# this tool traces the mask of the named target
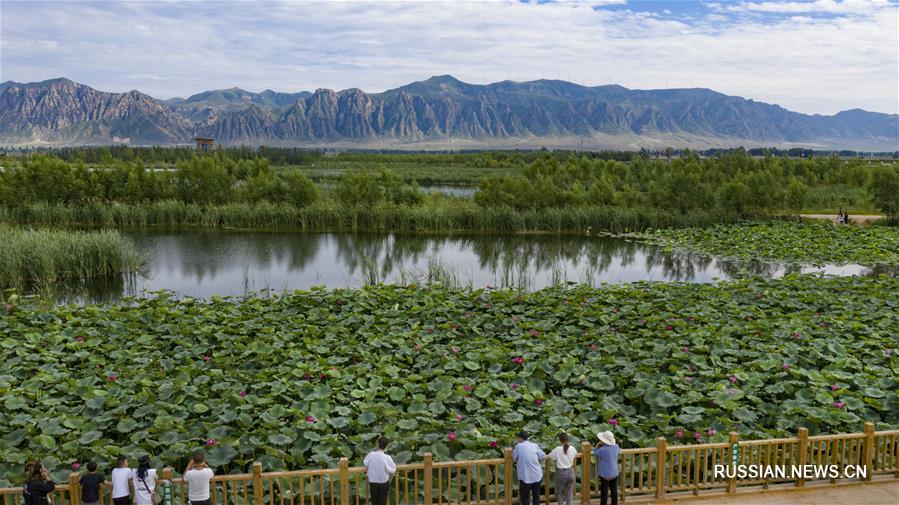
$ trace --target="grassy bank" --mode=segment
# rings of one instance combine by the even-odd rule
[[[99,204],[65,205],[35,204],[28,207],[0,209],[0,221],[19,224],[102,227],[157,226],[184,226],[262,228],[286,228],[308,231],[337,230],[397,231],[554,232],[570,232],[607,231],[617,233],[655,228],[705,226],[715,223],[734,221],[739,217],[720,213],[699,211],[681,214],[653,208],[598,207],[554,208],[539,210],[518,210],[500,207],[486,208],[458,199],[434,197],[429,205],[408,206],[382,205],[370,207],[348,207],[327,203],[299,207],[286,203],[230,204],[208,205],[169,201],[141,204]]]
[[[802,425],[814,434],[859,431],[866,420],[885,430],[899,425],[895,379],[899,314],[894,307],[899,278],[821,278],[802,276],[773,281],[745,280],[717,284],[639,283],[602,287],[553,288],[535,292],[382,286],[353,289],[300,291],[268,299],[177,299],[167,296],[125,304],[50,307],[0,306],[1,336],[10,343],[0,387],[5,415],[0,417],[0,485],[20,479],[22,463],[38,458],[64,478],[72,462],[94,459],[107,469],[118,455],[152,454],[157,466],[183,467],[191,450],[203,446],[216,472],[246,471],[255,459],[269,469],[333,466],[340,456],[357,463],[380,433],[389,437],[398,464],[417,459],[429,450],[439,462],[455,458],[498,457],[514,432],[525,428],[546,448],[561,430],[571,434],[575,445],[600,430],[611,429],[624,447],[654,444],[659,435],[676,444],[725,440],[732,429],[748,440],[792,435]]]
[[[43,229],[37,230],[23,229],[0,225],[0,287],[20,287],[31,284],[47,285],[62,281],[82,281],[94,278],[115,276],[134,271],[139,267],[141,260],[132,242],[115,231],[66,231]]]
[[[841,264],[852,263],[867,265],[883,264],[892,265],[899,264],[899,228],[877,224],[863,227],[807,222],[802,223],[778,221],[774,222],[746,222],[736,226],[715,225],[707,228],[660,229],[635,234],[639,239],[671,249],[745,260],[768,260],[818,264],[829,263]]]

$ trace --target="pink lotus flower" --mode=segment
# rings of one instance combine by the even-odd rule
[[[482,306],[484,306],[484,308],[491,308],[494,306],[490,303],[486,303]]]
[[[510,389],[517,390],[520,386],[520,385],[516,383],[512,383],[510,387],[512,388]]]
[[[420,351],[422,349],[422,345],[416,343],[413,345],[413,349],[416,351]]]
[[[610,326],[609,329],[610,332],[613,333],[617,333],[617,327],[613,326]]]
[[[534,401],[535,405],[539,406],[543,404],[544,400],[540,399],[535,399]]]
[[[325,380],[327,379],[327,375],[323,373],[320,373],[319,375],[319,379],[321,380]]]
[[[217,443],[215,439],[209,438],[205,443],[205,445],[209,446],[213,446]]]
[[[666,330],[671,331],[674,329],[672,325],[667,325],[666,328]]]
[[[206,355],[205,355],[202,357],[203,361],[207,362],[211,361],[212,358],[210,356]]]
[[[840,409],[844,407],[845,405],[843,402],[837,401],[833,404],[836,408]]]
[[[682,352],[687,353],[689,352],[689,347],[685,346],[684,346],[681,348]]]
[[[596,351],[598,347],[597,346],[596,344],[591,344],[589,347],[591,351]]]
[[[689,384],[693,382],[694,378],[690,376],[686,376],[688,377],[684,377],[684,381]]]
[[[433,333],[433,329],[431,328],[425,328],[425,333],[427,334],[431,334]]]
[[[75,463],[72,463],[71,467],[73,471],[77,471],[81,466],[82,465],[78,462],[73,462]]]
[[[692,364],[688,366],[688,369],[693,372],[694,372],[698,369],[693,365]]]
[[[792,334],[794,338],[799,338],[801,337],[801,333],[797,331],[796,332],[792,332],[794,333]]]
[[[116,381],[118,377],[117,374],[113,373],[111,373],[107,376],[107,380],[111,382],[115,382]]]
[[[85,337],[81,335],[80,335],[76,337],[76,341],[79,342],[83,342],[85,341]]]
[[[840,388],[837,384],[833,384],[831,387],[831,388],[832,391],[836,391],[840,389]]]
[[[454,354],[458,354],[460,352],[460,348],[455,346],[451,348],[451,350]]]
[[[524,360],[524,358],[522,357],[516,357],[512,359],[512,362],[516,364],[523,364]]]
[[[467,391],[471,391],[472,390],[472,386],[468,384],[464,384],[463,386],[463,390]]]
[[[453,440],[454,442],[457,438],[457,435],[455,431],[450,431],[447,436],[448,440],[452,442]]]
[[[11,304],[8,303],[4,305],[4,307],[7,312],[11,312],[13,310],[14,306]]]
[[[738,380],[736,376],[734,375],[732,375],[728,378],[731,383],[736,383]]]
[[[707,431],[707,435],[709,436],[713,436],[717,434],[717,431],[713,428],[709,428]]]
[[[531,329],[530,331],[530,335],[534,337],[538,336],[539,334],[538,330],[534,329]]]
[[[452,322],[454,323],[450,323],[450,327],[454,330],[458,328],[459,327],[458,323]]]
[[[464,417],[460,414],[456,414],[455,417],[456,421],[460,421],[463,420]]]
[[[619,313],[620,309],[618,307],[614,307],[611,309],[613,313]]]
[[[304,374],[304,378],[307,380],[311,380],[313,377],[313,375],[312,374],[307,372],[307,373]]]
[[[241,398],[246,397],[248,393],[244,390],[241,390],[239,393],[239,395]]]
[[[640,325],[644,325],[646,324],[646,320],[644,319],[640,319],[639,322]]]
[[[819,322],[818,326],[822,328],[826,327],[826,323],[822,321],[820,322]]]
[[[791,365],[786,363],[782,365],[782,369],[785,371],[790,369]]]
[[[697,441],[701,439],[702,437],[702,436],[701,432],[697,431],[693,434],[694,437]]]
[[[884,348],[883,353],[885,356],[890,356],[892,353],[892,349],[885,349]]]
[[[762,294],[758,292],[756,293],[755,294],[755,298],[756,300],[760,300],[762,298]]]
[[[496,448],[498,446],[498,442],[494,440],[494,441],[489,442],[489,446],[492,448]]]
[[[305,419],[307,423],[314,423],[316,422],[316,418],[315,417],[311,415],[307,415]]]
[[[675,433],[675,436],[679,438],[683,438],[685,435],[685,430],[681,429],[677,429]]]
[[[614,426],[620,425],[618,420],[614,418],[610,418],[608,421],[608,424]]]

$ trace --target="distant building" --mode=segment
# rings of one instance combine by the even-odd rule
[[[196,137],[195,139],[197,151],[206,152],[210,151],[214,146],[214,138],[208,137]]]

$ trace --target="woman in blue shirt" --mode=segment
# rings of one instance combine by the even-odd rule
[[[621,449],[616,443],[613,434],[609,431],[596,434],[599,439],[592,454],[597,458],[597,468],[601,486],[600,505],[607,505],[607,498],[611,490],[611,505],[618,505],[618,499],[617,480],[619,473],[619,465],[618,461]]]

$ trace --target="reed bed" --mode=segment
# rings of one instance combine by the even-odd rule
[[[738,217],[715,212],[692,212],[683,214],[654,208],[592,207],[554,208],[540,210],[518,210],[502,207],[484,208],[471,204],[447,201],[431,206],[401,206],[348,207],[330,204],[322,204],[300,207],[285,203],[234,203],[209,206],[175,201],[164,201],[144,204],[88,204],[79,206],[39,204],[26,207],[0,210],[0,221],[31,225],[84,226],[98,228],[161,226],[187,226],[253,228],[284,228],[308,231],[344,230],[425,232],[452,231],[500,232],[565,232],[586,233],[603,231],[616,233],[638,231],[655,228],[698,227],[738,221]]]
[[[24,229],[0,225],[0,287],[21,287],[27,285],[47,285],[66,280],[85,281],[92,278],[116,276],[125,273],[134,273],[143,262],[133,243],[116,231],[69,231],[46,229]]]

